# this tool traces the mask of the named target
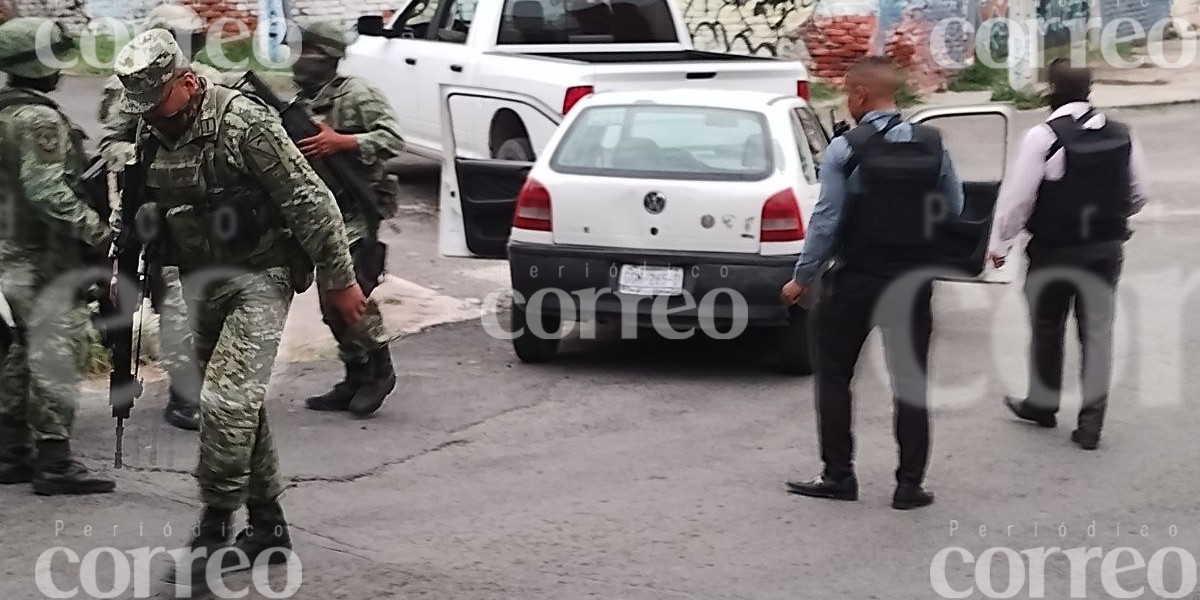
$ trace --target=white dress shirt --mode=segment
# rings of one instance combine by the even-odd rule
[[[1048,124],[1043,123],[1030,129],[1022,141],[1012,168],[1001,185],[989,247],[991,255],[1007,256],[1017,236],[1024,228],[1034,209],[1042,181],[1060,181],[1065,174],[1065,154],[1062,148],[1047,159],[1047,155],[1057,138]],[[1136,137],[1131,134],[1132,145],[1130,158],[1132,214],[1141,211],[1148,196],[1147,164],[1143,150]],[[1068,115],[1075,119],[1082,117],[1092,107],[1086,102],[1068,103],[1052,112],[1047,121]],[[1082,125],[1088,129],[1099,129],[1107,123],[1104,114],[1097,112]]]

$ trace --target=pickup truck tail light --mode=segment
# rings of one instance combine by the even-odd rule
[[[547,189],[539,182],[534,179],[528,178],[520,191],[517,200],[512,224],[514,228],[537,231],[552,231],[551,214],[551,197]]]
[[[803,240],[805,235],[798,202],[793,191],[789,188],[774,195],[767,200],[763,206],[761,217],[761,223],[760,242],[790,242]]]
[[[797,81],[797,96],[807,101],[811,99],[811,95],[810,91],[809,82],[805,80]]]
[[[582,99],[594,93],[594,86],[575,86],[567,89],[564,97],[562,113],[565,117],[573,107]]]

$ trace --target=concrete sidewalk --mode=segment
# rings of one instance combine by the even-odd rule
[[[1200,102],[1200,61],[1195,58],[1179,68],[1163,68],[1154,62],[1150,56],[1159,56],[1160,63],[1181,62],[1185,44],[1198,45],[1197,39],[1176,39],[1135,49],[1130,61],[1142,63],[1139,67],[1126,68],[1107,65],[1100,61],[1093,62],[1095,82],[1092,97],[1094,105],[1101,108],[1123,108],[1168,105]],[[947,106],[986,103],[991,101],[991,90],[963,92],[938,92],[924,96],[921,103],[913,108],[928,106]],[[815,103],[822,108],[844,105],[844,97],[840,96]]]

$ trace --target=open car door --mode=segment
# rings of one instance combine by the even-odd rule
[[[441,89],[441,107],[443,148],[439,216],[439,251],[444,256],[488,258],[506,258],[512,218],[518,194],[532,166],[533,162],[469,158],[455,135],[455,117],[465,118],[469,111],[479,111],[480,107],[500,103],[520,117],[534,140],[549,137],[562,119],[562,115],[534,98],[521,94],[479,89],[463,86],[443,85]]]
[[[972,281],[988,283],[1010,283],[1015,277],[1012,259],[999,269],[993,267],[988,259],[988,245],[994,221],[999,188],[1006,171],[1015,112],[1011,104],[986,104],[981,105],[927,108],[912,114],[911,121],[936,128],[942,133],[943,143],[949,152],[964,189],[964,209],[960,219],[947,224],[942,240],[945,263],[955,274],[943,278],[950,281]]]

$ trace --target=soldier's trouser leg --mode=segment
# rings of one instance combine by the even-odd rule
[[[338,344],[339,357],[345,364],[362,364],[367,362],[371,353],[386,346],[389,339],[378,304],[372,299],[368,301],[367,311],[359,325],[350,329],[342,323],[340,316],[326,301],[328,289],[320,288],[320,306],[324,322],[328,325]],[[364,294],[368,292],[364,288]]]
[[[4,275],[4,290],[15,320],[22,327],[24,366],[13,364],[18,379],[26,378],[28,395],[25,417],[37,450],[37,470],[31,479],[35,493],[42,495],[107,493],[115,488],[113,481],[92,475],[72,459],[70,440],[78,400],[81,375],[80,360],[85,341],[85,327],[88,315],[75,287],[68,281],[56,281],[48,285],[35,285],[41,279],[28,270],[17,273],[9,272]]]
[[[171,402],[181,407],[196,408],[199,403],[201,376],[197,367],[191,332],[178,269],[174,267],[161,267],[156,275],[161,279],[155,287],[155,307],[160,317],[160,342],[162,350],[162,366],[170,376],[172,392]]]
[[[278,473],[278,459],[269,430],[264,402],[293,292],[287,269],[272,269],[215,283],[207,290],[190,290],[196,349],[205,373],[201,395],[200,459],[196,474],[204,505],[234,511],[248,501],[277,497],[283,492]]]
[[[324,322],[328,325],[338,344],[340,358],[345,366],[346,377],[328,393],[308,400],[307,407],[317,410],[349,410],[360,417],[376,412],[395,385],[395,375],[388,347],[389,337],[377,302],[370,299],[363,320],[353,328],[347,327],[326,300],[328,289],[319,289],[320,305]],[[367,266],[370,261],[360,260],[356,253],[355,266],[359,282],[366,296],[371,294],[381,273],[377,272],[378,266]],[[352,246],[353,252],[361,251],[365,242],[359,241]]]
[[[15,458],[28,456],[32,450],[32,439],[27,419],[29,392],[29,376],[27,351],[22,341],[14,339],[8,348],[4,361],[0,366],[0,459],[7,457]]]
[[[24,344],[18,347],[15,361],[6,365],[6,376],[10,371],[16,385],[23,383],[27,396],[25,416],[34,442],[69,441],[78,401],[81,372],[79,363],[83,349],[87,316],[86,308],[66,290],[40,290],[32,280],[18,276],[4,280],[4,292],[18,324],[23,327]],[[18,404],[23,393],[14,390]]]

